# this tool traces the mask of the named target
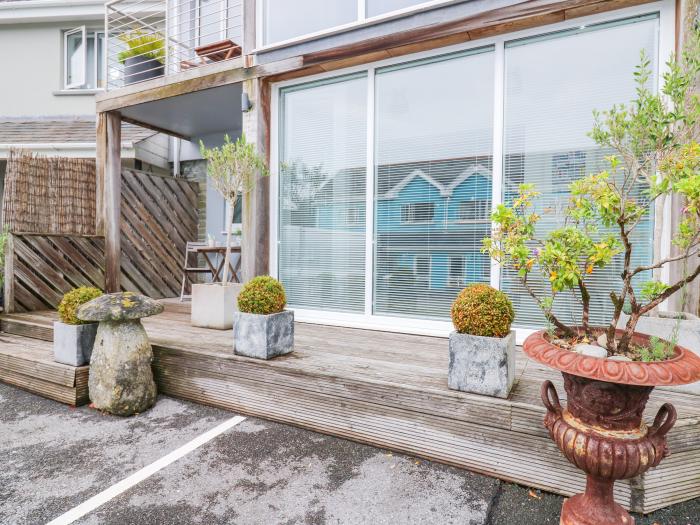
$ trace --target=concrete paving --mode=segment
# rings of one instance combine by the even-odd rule
[[[393,524],[431,524],[528,525],[558,523],[561,498],[458,469],[255,418],[248,418],[80,519],[80,524]],[[73,409],[0,383],[0,524],[46,523],[233,416],[228,412],[162,396],[151,411],[126,419],[104,415],[87,407]],[[700,525],[700,504],[697,500],[645,517],[638,517],[638,525]]]

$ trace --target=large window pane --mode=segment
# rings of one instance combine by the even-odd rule
[[[326,0],[298,0],[294,1],[284,0],[264,0],[264,38],[265,44],[271,44],[349,23],[357,20],[357,0],[337,0],[330,2]]]
[[[364,311],[366,143],[366,111],[367,85],[366,76],[340,80],[282,91],[282,115],[279,178],[279,277],[286,287],[289,306],[316,309],[359,312]]]
[[[428,0],[367,0],[366,6],[367,16],[371,17],[410,7],[425,3]]]
[[[488,49],[378,71],[376,77],[375,141],[376,209],[375,277],[374,312],[380,314],[448,319],[451,302],[466,283],[489,281],[489,259],[480,253],[481,239],[490,234],[493,110],[493,52]]]
[[[540,235],[562,225],[565,208],[568,202],[568,183],[605,167],[604,156],[612,153],[598,148],[586,134],[593,128],[593,109],[604,110],[617,103],[628,103],[635,95],[632,73],[643,48],[653,60],[657,55],[657,19],[652,17],[593,27],[512,43],[506,46],[505,153],[504,200],[512,199],[522,182],[533,183],[541,194],[536,208],[542,217],[538,227]],[[610,319],[609,291],[619,288],[620,260],[594,279],[591,310],[592,323],[603,323]],[[514,302],[517,324],[521,326],[543,326],[543,316],[512,273],[503,272],[502,287]],[[637,228],[634,240],[638,249],[634,255],[634,265],[647,262],[651,256],[652,221],[648,220]],[[555,312],[565,323],[580,320],[579,301],[573,294],[559,296],[555,303]],[[544,282],[532,281],[533,287],[543,292],[549,288]]]

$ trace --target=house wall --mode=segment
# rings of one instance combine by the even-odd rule
[[[84,24],[89,28],[99,28],[104,26],[104,20],[95,20],[91,22],[70,22],[31,24],[0,25],[0,69],[7,75],[0,84],[0,115],[9,117],[94,116],[95,112],[94,92],[64,94],[61,90],[63,81],[63,59],[62,55],[63,41],[62,31]]]

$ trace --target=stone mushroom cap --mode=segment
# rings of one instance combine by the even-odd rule
[[[118,292],[120,293],[105,294],[84,304],[78,309],[77,317],[84,321],[111,321],[116,322],[134,320],[158,314],[162,312],[164,308],[162,304],[155,300],[143,295],[137,294],[133,292]]]

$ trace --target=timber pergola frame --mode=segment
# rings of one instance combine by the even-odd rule
[[[213,63],[99,94],[96,98],[97,124],[97,210],[104,210],[97,218],[97,230],[105,235],[105,284],[108,291],[119,291],[120,224],[120,128],[122,120],[173,136],[188,139],[181,134],[134,118],[122,118],[120,111],[127,108],[224,86],[240,83],[252,102],[252,110],[242,115],[243,132],[249,141],[257,144],[258,152],[269,161],[270,141],[270,113],[271,83],[317,74],[372,62],[384,58],[396,57],[586,16],[651,2],[655,0],[541,0],[526,2],[507,0],[498,3],[499,7],[467,17],[373,38],[334,48],[295,56],[263,64],[255,64],[255,55],[250,52],[255,47],[255,0],[244,0],[243,12],[244,24],[243,46],[244,55],[235,59]],[[269,183],[264,179],[243,201],[242,272],[244,280],[269,271]]]

